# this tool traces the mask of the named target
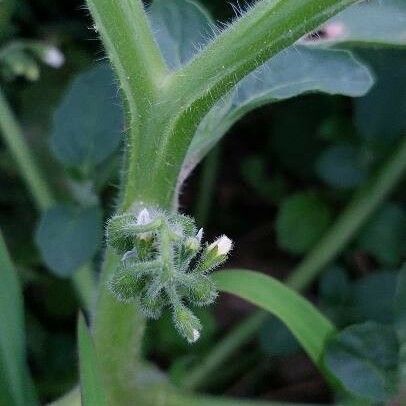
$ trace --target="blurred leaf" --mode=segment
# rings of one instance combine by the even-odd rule
[[[385,47],[390,46],[399,46],[406,47],[406,3],[402,0],[372,0],[361,2],[350,7],[328,21],[324,27],[324,36],[317,43],[322,43],[339,46],[351,46],[374,47],[381,46]]]
[[[28,406],[37,404],[26,364],[25,353],[24,318],[23,299],[20,284],[16,273],[12,264],[4,241],[0,232],[0,266],[1,272],[0,295],[0,405],[15,405]]]
[[[93,257],[99,247],[102,233],[102,214],[100,208],[96,206],[83,208],[65,205],[60,205],[50,209],[43,214],[38,228],[36,234],[36,243],[46,264],[54,273],[60,277],[69,277],[82,265]]]
[[[110,67],[103,64],[78,75],[71,85],[54,115],[53,133],[51,141],[53,150],[57,158],[67,167],[78,167],[86,173],[91,170],[115,151],[120,142],[124,119],[117,89],[114,83],[114,78]]]
[[[355,123],[361,135],[368,140],[377,140],[383,143],[388,143],[405,133],[406,129],[406,51],[381,50],[379,51],[368,51],[358,52],[362,59],[366,61],[372,68],[377,78],[375,86],[368,95],[355,101]]]
[[[325,355],[325,364],[330,373],[342,384],[345,389],[355,396],[367,399],[372,402],[378,402],[388,400],[396,388],[396,374],[398,351],[398,343],[394,330],[390,327],[372,322],[367,322],[362,324],[353,325],[336,334],[328,343]]]
[[[279,176],[275,174],[271,177],[267,174],[265,160],[261,157],[256,155],[254,156],[249,156],[243,160],[241,167],[242,174],[244,179],[255,191],[262,198],[273,203],[278,203],[286,193],[287,186],[284,179],[280,174]]]
[[[403,390],[406,389],[406,266],[403,266],[400,271],[398,276],[394,310],[395,326],[399,341],[400,345],[399,358],[399,363],[400,383]]]
[[[203,46],[208,42],[213,34],[211,27],[210,29],[211,18],[207,11],[199,4],[191,0],[172,0],[169,2],[166,0],[154,0],[149,9],[149,15],[154,34],[164,57],[169,66],[174,69],[179,67],[187,62]]]
[[[299,344],[287,327],[278,319],[274,317],[271,317],[265,322],[261,328],[259,338],[260,345],[263,352],[270,356],[286,356],[298,352],[300,348]]]
[[[320,305],[327,316],[338,326],[344,326],[353,321],[352,298],[352,287],[349,279],[345,271],[341,267],[333,266],[322,274],[319,284]]]
[[[224,270],[226,271],[214,272],[213,277],[219,290],[236,295],[264,309],[277,317],[285,324],[301,345],[316,365],[321,366],[321,359],[326,340],[335,332],[335,328],[311,303],[289,288],[278,281],[266,275],[257,272],[242,270]]]
[[[367,164],[357,149],[348,145],[336,145],[328,148],[321,154],[316,164],[316,169],[319,176],[322,180],[330,186],[337,188],[353,188],[361,184],[367,179],[368,173]]]
[[[82,315],[80,315],[78,322],[78,339],[80,368],[80,380],[82,404],[84,406],[100,406],[107,405],[106,397],[103,392],[103,386],[99,371],[97,357],[89,330]]]
[[[285,199],[282,203],[279,210],[276,221],[276,228],[278,245],[289,252],[296,254],[300,254],[305,252],[311,248],[320,239],[332,220],[332,216],[329,207],[318,197],[312,193],[298,193]]]
[[[358,246],[375,257],[381,264],[392,266],[397,266],[406,253],[406,214],[402,207],[389,203],[382,207],[363,229],[358,239]]]
[[[367,276],[355,282],[353,289],[353,303],[355,315],[361,320],[372,320],[383,323],[389,323],[393,322],[394,309],[393,306],[393,298],[395,294],[396,286],[396,273],[388,271],[380,271]]]

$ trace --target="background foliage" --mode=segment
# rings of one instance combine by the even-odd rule
[[[199,128],[184,165],[185,177],[211,149],[202,166],[195,170],[184,186],[179,207],[196,216],[210,237],[223,231],[234,239],[237,248],[232,260],[232,267],[255,269],[279,278],[286,278],[296,263],[315,246],[348,203],[354,191],[366,184],[406,136],[406,53],[403,39],[406,14],[401,1],[388,1],[389,7],[372,1],[367,16],[347,11],[333,20],[332,25],[345,21],[346,35],[338,40],[321,30],[306,42],[285,50],[240,83],[236,90],[212,109]],[[103,221],[112,213],[119,180],[124,119],[115,81],[103,53],[92,23],[79,2],[8,0],[0,3],[0,58],[1,86],[22,126],[30,148],[53,191],[52,202],[39,215],[27,191],[9,149],[0,143],[0,224],[14,266],[5,254],[0,255],[2,285],[18,290],[11,268],[17,269],[25,304],[26,337],[16,336],[0,342],[1,357],[10,352],[22,363],[16,374],[26,373],[22,360],[26,357],[41,402],[51,401],[73,387],[77,381],[76,320],[78,306],[83,306],[83,299],[74,288],[75,280],[87,266],[98,270],[101,262]],[[400,185],[308,292],[308,296],[341,331],[331,338],[322,365],[347,392],[363,401],[382,403],[400,396],[397,384],[406,364],[399,362],[399,349],[404,343],[404,274],[398,273],[406,256],[405,180]],[[211,393],[297,402],[329,402],[336,398],[286,327],[270,315],[255,338],[201,386]],[[167,316],[148,325],[143,353],[166,371],[179,386],[223,334],[253,308],[232,296],[224,295],[215,307],[196,311],[205,327],[200,341],[191,348],[176,335]],[[177,67],[192,57],[195,43],[202,44],[212,35],[208,16],[193,5],[184,8],[183,0],[172,0],[181,7],[169,7],[169,1],[155,0],[151,12],[154,29],[170,67]],[[9,47],[22,39],[55,45],[63,52],[65,63],[57,68],[44,64],[35,48]],[[226,1],[204,0],[204,4],[216,20],[228,20],[236,13]],[[16,314],[1,318],[1,330],[14,332],[17,328],[5,325],[13,319],[23,324],[22,311],[4,291],[0,296]],[[87,344],[87,330],[82,324],[81,339]],[[354,372],[364,377],[361,383],[351,380]],[[3,347],[3,342],[13,342],[13,348]]]

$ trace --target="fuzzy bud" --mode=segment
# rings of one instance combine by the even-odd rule
[[[200,332],[202,327],[200,322],[198,319],[188,308],[181,304],[177,304],[174,308],[173,315],[173,319],[175,326],[181,335],[186,338],[189,343],[193,343],[197,341],[200,337]]]
[[[215,251],[216,255],[219,256],[226,256],[232,249],[232,240],[227,237],[227,236],[223,235],[214,242],[208,246],[207,250],[210,251]]]
[[[127,225],[135,222],[134,216],[126,214],[124,215],[118,215],[114,216],[108,221],[106,231],[106,237],[108,245],[115,249],[118,254],[123,254],[133,249],[134,242],[134,238],[124,232],[123,231]]]
[[[214,284],[210,278],[204,275],[195,275],[191,280],[189,286],[189,290],[188,299],[193,305],[200,306],[206,306],[212,303],[217,299],[218,293]]]
[[[142,278],[138,278],[135,272],[128,270],[119,270],[114,274],[112,278],[107,285],[112,293],[120,302],[127,303],[135,301],[144,287],[145,282]]]

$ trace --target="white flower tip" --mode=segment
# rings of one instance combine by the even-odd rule
[[[64,55],[58,48],[54,47],[49,47],[45,52],[43,56],[43,61],[48,65],[54,68],[58,68],[62,67],[65,62],[65,57]]]
[[[151,222],[151,219],[149,211],[145,208],[139,213],[139,214],[137,218],[137,225],[143,225],[147,224]]]
[[[200,242],[202,241],[203,235],[203,228],[200,228],[197,234],[196,235],[197,240]]]
[[[192,333],[192,337],[188,340],[190,344],[191,343],[195,343],[200,337],[200,333],[197,329],[193,329]]]
[[[217,248],[218,252],[218,255],[227,255],[232,249],[233,245],[232,240],[227,237],[228,236],[223,235],[208,247],[209,251],[210,250]]]

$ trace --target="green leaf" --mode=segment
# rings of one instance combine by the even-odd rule
[[[374,402],[387,400],[394,392],[396,388],[396,374],[398,351],[398,344],[396,335],[393,328],[373,322],[367,322],[348,327],[333,337],[328,343],[325,355],[325,365],[330,372],[343,386],[349,392],[353,395]]]
[[[330,186],[343,189],[353,188],[364,182],[368,176],[368,172],[367,163],[357,149],[349,145],[336,145],[328,148],[321,154],[316,164],[316,169],[319,176],[322,180]]]
[[[259,340],[262,351],[269,356],[285,356],[290,355],[298,351],[300,348],[299,344],[287,327],[278,319],[274,317],[271,317],[265,321],[260,331]]]
[[[394,323],[398,338],[400,346],[399,355],[399,378],[401,390],[403,393],[406,388],[406,264],[401,269],[399,273],[397,281],[397,285],[394,304]]]
[[[374,0],[370,1],[363,1],[348,8],[328,21],[324,26],[324,34],[317,43],[341,46],[376,47],[379,46],[390,47],[397,46],[406,47],[406,41],[405,29],[406,23],[406,3],[402,0]]]
[[[23,299],[20,284],[1,233],[0,234],[0,268],[1,272],[0,295],[0,396],[0,405],[16,405],[27,406],[37,404],[28,371],[25,358],[25,344]]]
[[[389,143],[401,136],[406,130],[406,52],[402,50],[394,50],[386,49],[384,50],[358,51],[359,56],[370,65],[376,76],[376,84],[368,95],[355,101],[355,123],[359,131],[361,136],[368,140],[376,140],[382,143]]]
[[[175,69],[189,61],[198,51],[202,47],[208,42],[213,34],[211,26],[211,18],[207,11],[199,4],[190,0],[172,0],[169,2],[166,0],[154,0],[149,9],[149,15],[154,35],[164,57],[170,68]]]
[[[236,295],[268,311],[280,319],[289,329],[316,365],[321,366],[321,361],[322,355],[326,341],[335,331],[334,326],[309,302],[291,289],[269,276],[256,272],[241,270],[227,270],[214,273],[213,277],[218,286],[219,290]]]
[[[82,265],[93,257],[100,245],[102,230],[102,214],[100,208],[96,206],[83,208],[66,205],[59,205],[50,209],[43,213],[39,226],[36,233],[36,243],[46,264],[57,276],[64,277],[69,277]]]
[[[406,214],[402,207],[395,204],[388,203],[379,210],[378,212],[363,229],[358,239],[358,243],[359,247],[375,257],[382,264],[390,266],[397,266],[406,254]]]
[[[228,97],[213,108],[201,123],[194,137],[185,162],[182,177],[182,181],[215,144],[216,144],[232,125],[248,112],[267,103],[286,99],[308,92],[322,92],[330,94],[343,94],[351,96],[359,96],[365,94],[373,84],[373,79],[368,69],[347,52],[296,45],[283,51],[241,81],[237,87]],[[162,52],[170,67],[175,68],[185,63],[205,45],[213,34],[213,25],[207,12],[191,0],[176,0],[169,3],[164,0],[155,0],[149,10],[153,28]]]
[[[353,313],[360,321],[371,320],[383,323],[392,323],[394,317],[393,298],[395,294],[396,286],[396,273],[392,271],[380,271],[367,276],[355,282],[353,288]]]
[[[276,226],[277,238],[279,246],[292,253],[297,254],[303,253],[310,249],[322,236],[328,227],[332,220],[332,216],[329,207],[316,195],[312,193],[298,193],[289,197],[283,201],[279,210],[276,221]]]
[[[213,108],[203,120],[199,126],[190,146],[184,166],[185,171],[192,169],[238,120],[250,111],[266,104],[291,98],[304,93],[317,92],[332,94],[341,94],[354,97],[364,95],[371,88],[373,81],[370,71],[349,53],[345,51],[336,51],[296,45],[281,52],[261,67],[243,79],[227,99]]]
[[[84,406],[100,406],[107,405],[107,401],[103,391],[103,386],[99,371],[98,362],[92,339],[82,315],[80,313],[78,323],[78,340],[79,352],[80,374],[80,380],[82,404]]]
[[[94,68],[79,74],[72,82],[54,115],[53,130],[51,142],[53,151],[62,164],[68,167],[78,167],[85,171],[89,171],[115,151],[120,142],[123,128],[123,114],[112,72],[107,65],[102,64]]]
[[[353,318],[352,303],[352,287],[347,274],[340,266],[331,266],[328,270],[324,271],[320,279],[319,286],[320,305],[323,311],[334,324],[339,327],[347,325],[352,322],[354,322]]]

